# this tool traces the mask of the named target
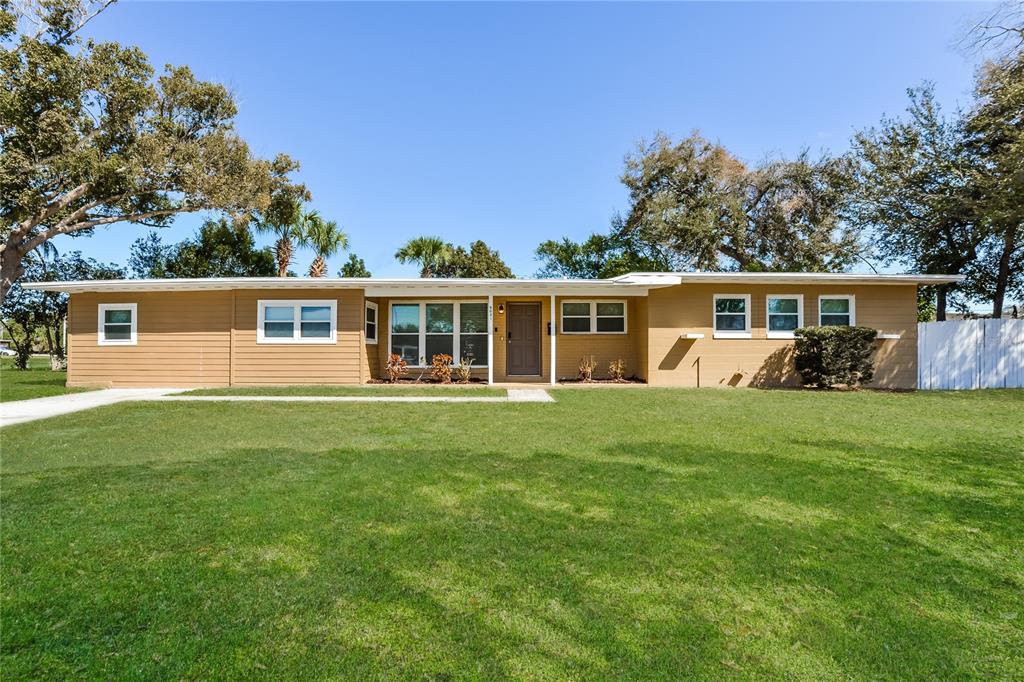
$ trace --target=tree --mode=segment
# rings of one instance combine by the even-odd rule
[[[138,48],[80,40],[79,29],[110,2],[91,3],[74,0],[22,3],[0,2],[0,132],[0,300],[23,272],[27,254],[60,234],[83,235],[100,226],[126,222],[165,226],[179,213],[214,210],[232,214],[244,221],[269,208],[274,193],[307,198],[306,188],[290,183],[288,176],[298,165],[283,154],[272,160],[257,159],[233,129],[237,106],[225,87],[196,79],[188,67],[168,67],[157,79],[145,55]],[[34,33],[21,32],[19,27],[39,27]]]
[[[630,208],[623,224],[623,234],[670,253],[685,267],[707,270],[799,271],[841,271],[861,256],[857,230],[840,219],[850,182],[848,160],[825,157],[812,161],[806,151],[794,160],[772,160],[750,169],[720,145],[695,134],[676,143],[660,133],[651,144],[641,143],[636,152],[628,156],[622,181],[629,191]]]
[[[270,248],[257,249],[249,230],[237,228],[224,219],[206,221],[197,232],[195,237],[170,246],[164,246],[156,232],[134,242],[129,260],[129,266],[133,277],[156,278],[258,277],[273,277],[277,271]]]
[[[51,367],[56,370],[61,369],[66,365],[66,350],[63,343],[63,324],[67,317],[68,295],[63,293],[28,290],[16,283],[9,291],[3,302],[0,320],[16,347],[18,368],[25,369],[33,345],[40,335],[51,360]],[[29,282],[104,279],[120,279],[125,275],[120,268],[84,258],[78,250],[62,257],[52,250],[44,257],[38,250],[29,256],[21,281]]]
[[[458,278],[514,278],[513,272],[500,256],[499,252],[492,250],[484,241],[478,240],[471,243],[468,251],[461,246],[455,247],[449,244],[450,256],[447,262],[438,265],[433,275],[437,277]]]
[[[420,264],[420,277],[425,278],[433,277],[435,272],[450,261],[452,254],[451,246],[438,237],[426,236],[411,239],[396,252],[395,257],[402,265],[411,262]]]
[[[609,235],[593,234],[586,240],[578,243],[566,238],[559,241],[549,240],[539,245],[535,253],[542,265],[536,274],[540,277],[552,277],[590,279],[610,278],[630,272],[660,272],[676,270],[680,267],[672,254],[655,245],[644,243],[634,234],[624,232],[621,217],[616,215]]]
[[[366,278],[371,277],[371,273],[366,267],[363,259],[357,257],[355,253],[349,253],[349,259],[342,266],[339,272],[339,277]]]
[[[310,266],[309,277],[324,277],[327,273],[327,264],[326,259],[340,251],[348,248],[348,235],[333,221],[325,221],[314,211],[309,217],[306,226],[304,235],[306,244],[314,250],[316,256]]]
[[[166,265],[175,250],[173,246],[165,245],[156,231],[151,231],[146,236],[138,238],[134,241],[130,250],[128,265],[128,270],[132,278],[140,278],[157,279],[166,277]]]

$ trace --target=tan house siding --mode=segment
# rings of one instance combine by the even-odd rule
[[[804,325],[816,325],[819,295],[855,295],[856,325],[874,327],[881,332],[902,334],[900,340],[879,340],[875,386],[887,388],[912,388],[916,386],[916,286],[795,286],[691,285],[650,290],[648,302],[649,383],[663,386],[697,386],[701,386],[798,385],[799,379],[792,367],[792,341],[766,339],[766,296],[773,294],[802,294],[804,299]],[[715,294],[750,294],[752,339],[713,339],[713,298]],[[684,333],[705,334],[703,339],[688,340],[679,338]]]
[[[558,324],[556,375],[558,379],[574,379],[578,377],[580,361],[585,356],[593,356],[597,364],[594,374],[595,378],[607,378],[610,363],[618,359],[626,360],[626,376],[643,376],[646,372],[641,359],[640,340],[646,338],[646,303],[643,299],[634,297],[558,297],[556,312]],[[561,302],[567,300],[589,301],[626,300],[627,309],[626,334],[561,334]]]
[[[363,334],[364,304],[362,290],[325,290],[310,289],[285,291],[275,290],[238,290],[235,297],[235,328],[232,352],[235,384],[241,386],[249,385],[316,384],[358,384],[361,380],[361,356],[363,352]],[[335,300],[337,304],[337,337],[335,344],[257,344],[257,330],[258,300],[308,300]]]
[[[226,292],[184,292],[107,294],[83,293],[71,295],[68,324],[68,386],[150,387],[227,386],[230,375],[230,326],[232,293]],[[137,304],[137,343],[133,345],[98,345],[98,306],[102,303]]]

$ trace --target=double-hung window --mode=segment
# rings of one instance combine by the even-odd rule
[[[768,295],[766,300],[767,330],[767,339],[788,339],[794,337],[794,331],[803,326],[803,296],[799,294],[787,294],[783,295]]]
[[[850,295],[819,296],[819,326],[855,326],[855,297]]]
[[[561,334],[616,334],[627,333],[627,309],[626,302],[621,300],[613,301],[599,300],[595,301],[563,301],[561,305]]]
[[[430,365],[434,355],[450,355],[456,363],[463,359],[468,359],[473,367],[486,366],[488,337],[487,330],[487,304],[483,302],[441,302],[397,302],[391,304],[390,325],[390,353],[401,356],[409,365],[416,366]]]
[[[137,345],[137,304],[131,303],[129,304],[99,304],[97,345]]]
[[[367,300],[365,306],[365,335],[366,343],[371,344],[377,344],[378,313],[378,304]]]
[[[276,344],[298,343],[311,344],[332,344],[336,342],[337,313],[336,300],[259,300],[258,308],[257,343]]]
[[[751,338],[751,325],[750,294],[715,294],[714,299],[714,327],[713,338]]]

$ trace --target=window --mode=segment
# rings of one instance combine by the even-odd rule
[[[627,329],[626,318],[626,301],[563,301],[561,305],[561,330],[563,334],[617,334],[626,333]]]
[[[766,303],[767,319],[767,338],[772,339],[794,338],[794,330],[803,326],[803,296],[798,294],[788,295],[768,295]]]
[[[714,299],[714,338],[751,338],[750,309],[750,294],[735,294],[725,295],[715,294]]]
[[[365,334],[366,344],[377,344],[377,328],[378,306],[375,302],[366,301],[365,308]]]
[[[843,295],[841,296],[819,296],[819,326],[855,326],[855,303],[854,296]]]
[[[483,302],[440,302],[396,303],[391,304],[390,329],[390,353],[400,355],[409,365],[418,366],[429,365],[434,355],[445,354],[452,356],[456,363],[462,358],[469,358],[473,367],[486,366],[488,351],[488,323],[487,304]]]
[[[257,343],[287,343],[334,344],[336,339],[336,301],[332,300],[317,301],[259,300],[258,307]]]
[[[131,304],[99,304],[97,345],[137,345],[137,304]]]

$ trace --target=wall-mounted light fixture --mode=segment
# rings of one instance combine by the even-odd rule
[[[499,314],[504,314],[504,305],[500,303],[497,309],[497,310]]]

